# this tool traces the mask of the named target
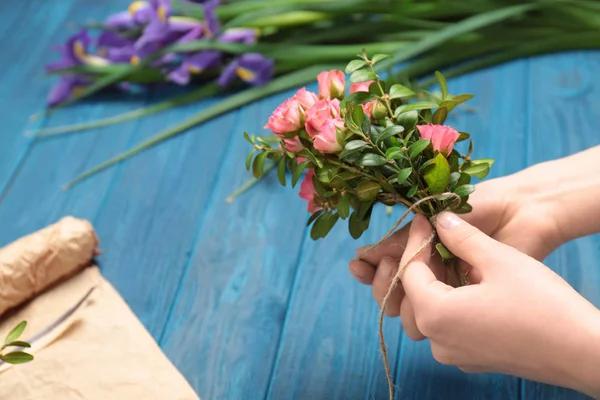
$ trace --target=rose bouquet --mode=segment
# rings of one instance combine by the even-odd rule
[[[364,49],[360,58],[350,61],[345,70],[352,84],[347,95],[344,72],[335,69],[318,74],[318,95],[303,88],[273,111],[266,126],[279,138],[277,147],[262,138],[245,134],[253,149],[248,156],[246,166],[258,179],[263,175],[267,159],[277,165],[280,184],[286,185],[286,171],[291,171],[291,185],[295,186],[305,170],[299,193],[308,203],[310,234],[314,240],[325,237],[339,220],[347,220],[351,236],[358,239],[368,228],[373,208],[378,202],[391,207],[400,203],[408,210],[382,240],[391,234],[410,212],[422,213],[431,219],[444,209],[463,214],[470,212],[469,196],[476,188],[471,183],[473,178],[485,178],[493,163],[492,159],[472,159],[473,143],[469,135],[444,124],[449,112],[474,96],[468,94],[450,95],[443,74],[436,73],[441,91],[440,97],[424,91],[420,95],[398,83],[383,81],[373,67],[388,55],[378,54],[369,59]],[[455,258],[439,241],[434,246],[447,267],[454,284],[466,284],[465,275],[461,273]],[[393,387],[389,372],[381,325],[389,294],[399,282],[404,266],[400,266],[382,303],[380,318],[380,339],[391,392]],[[464,155],[455,148],[455,143],[466,140],[470,143]],[[433,235],[428,242],[436,240]]]

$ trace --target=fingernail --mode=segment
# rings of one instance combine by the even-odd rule
[[[456,227],[460,225],[461,221],[459,217],[458,218],[455,214],[448,212],[441,212],[443,213],[439,214],[436,220],[436,223],[440,225],[442,228],[447,229],[451,229]]]

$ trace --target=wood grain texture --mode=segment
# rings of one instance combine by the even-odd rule
[[[537,58],[531,61],[530,81],[530,107],[528,132],[528,163],[533,164],[568,156],[600,144],[600,134],[597,123],[600,119],[600,84],[596,77],[600,62],[600,52],[576,52],[554,56],[548,56]],[[549,256],[545,263],[560,275],[593,304],[600,308],[600,235],[595,235],[574,241],[563,246]],[[588,397],[570,390],[532,382],[524,382],[522,388],[522,399],[587,399]]]
[[[233,128],[224,128],[214,131],[214,135],[228,135],[230,139],[222,148],[228,150],[216,164],[222,168],[210,173],[216,180],[213,186],[207,187],[211,200],[202,219],[198,220],[196,244],[181,285],[181,291],[161,343],[167,354],[187,377],[203,399],[263,399],[267,389],[285,316],[300,251],[306,217],[306,204],[294,191],[280,186],[274,175],[270,175],[250,192],[229,204],[224,200],[232,191],[252,177],[244,168],[245,157],[251,148],[242,135],[245,130],[262,135],[266,116],[290,94],[286,93],[242,109]],[[208,173],[199,169],[200,174]],[[305,293],[299,293],[304,299]]]

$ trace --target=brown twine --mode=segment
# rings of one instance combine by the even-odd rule
[[[394,399],[394,385],[391,374],[389,364],[386,345],[384,340],[383,323],[384,312],[390,297],[394,290],[400,282],[402,274],[407,267],[424,249],[432,243],[436,235],[434,231],[412,256],[409,258],[405,264],[399,267],[391,282],[390,286],[382,301],[379,317],[379,334],[380,349],[382,353],[386,375],[388,383],[389,393],[390,400]],[[407,210],[396,223],[380,241],[370,247],[359,257],[361,259],[388,239],[409,214],[415,210],[418,206],[427,201],[441,197],[452,197],[460,203],[461,197],[454,193],[447,192],[429,196],[419,200],[409,207]],[[436,219],[434,215],[430,219],[432,222]]]

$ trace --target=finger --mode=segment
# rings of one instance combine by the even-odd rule
[[[402,276],[402,282],[406,294],[415,308],[434,299],[433,295],[439,296],[443,292],[451,290],[451,288],[439,281],[433,271],[428,264],[431,260],[431,243],[426,243],[431,240],[432,228],[426,218],[418,214],[414,219],[411,227],[406,251],[403,257],[400,266],[406,266]]]
[[[354,277],[360,282],[368,285],[372,284],[375,275],[376,269],[370,264],[366,262],[358,260],[352,260],[349,265],[349,268]]]
[[[425,339],[426,337],[422,334],[418,328],[416,321],[414,310],[409,298],[405,296],[402,300],[400,313],[401,317],[402,326],[405,333],[409,338],[415,341],[420,341]]]
[[[410,228],[410,223],[409,223],[395,233],[390,237],[381,243],[379,246],[372,248],[372,246],[365,246],[357,249],[357,258],[367,262],[374,266],[378,265],[384,257],[388,257],[396,259],[400,259],[403,255],[408,237],[408,232]]]
[[[399,266],[398,261],[390,258],[383,258],[377,267],[372,286],[373,291],[373,295],[378,305],[381,307],[383,299],[387,293]],[[385,315],[392,317],[400,315],[400,305],[404,292],[402,286],[398,285],[391,294],[388,300],[386,307],[384,311]]]

